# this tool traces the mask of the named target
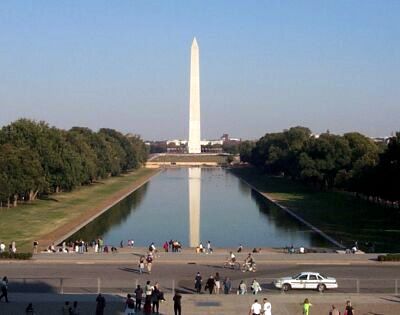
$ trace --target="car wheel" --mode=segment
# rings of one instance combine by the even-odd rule
[[[324,292],[326,288],[327,287],[323,284],[319,284],[317,287],[317,290],[320,292]]]
[[[282,286],[282,290],[286,292],[290,290],[291,289],[291,285],[289,284],[285,284]]]

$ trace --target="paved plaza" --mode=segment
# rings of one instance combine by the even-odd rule
[[[94,314],[95,298],[98,291],[106,295],[107,303],[106,314],[123,314],[125,294],[132,292],[137,284],[144,285],[147,280],[160,283],[161,288],[165,293],[166,301],[160,305],[162,314],[173,314],[172,295],[175,290],[183,294],[183,314],[247,314],[249,306],[256,296],[250,294],[240,296],[236,295],[237,284],[242,280],[249,285],[255,277],[264,289],[257,297],[260,301],[263,297],[268,297],[272,303],[275,315],[301,314],[301,303],[307,296],[313,304],[312,314],[327,314],[332,303],[342,309],[346,300],[351,299],[359,314],[400,314],[400,299],[398,293],[400,274],[399,263],[381,263],[376,261],[377,254],[351,255],[331,253],[292,255],[273,250],[264,249],[259,253],[254,255],[258,268],[256,273],[244,273],[239,270],[226,269],[222,267],[230,249],[220,249],[209,255],[203,254],[196,254],[190,249],[185,249],[180,253],[159,253],[155,260],[152,273],[139,274],[137,264],[139,256],[145,252],[145,248],[124,249],[117,254],[36,254],[31,261],[0,261],[1,276],[6,275],[10,278],[10,304],[0,303],[0,314],[24,314],[23,310],[29,302],[33,303],[38,314],[59,314],[64,301],[78,301],[83,314]],[[273,287],[272,281],[278,277],[296,274],[301,271],[314,271],[337,277],[340,289],[328,291],[322,294],[312,290],[283,293]],[[209,276],[218,272],[222,279],[229,277],[232,282],[232,289],[229,295],[194,294],[194,276],[198,270],[202,274],[204,283]],[[243,260],[248,251],[236,255],[239,261]]]
[[[200,295],[184,295],[182,299],[182,314],[187,315],[200,315],[213,314],[217,315],[248,314],[249,307],[256,297],[260,302],[263,297],[268,297],[272,305],[273,315],[302,315],[301,304],[308,297],[313,305],[311,315],[322,315],[329,314],[330,306],[334,304],[343,312],[346,300],[351,299],[358,315],[396,315],[400,314],[400,297],[389,295],[344,295],[340,294],[324,295],[316,295],[310,296],[305,294],[269,296],[265,294],[242,296],[232,295],[228,296],[222,295],[211,295],[204,294]],[[24,314],[24,310],[28,303],[32,302],[34,306],[37,315],[51,315],[61,314],[61,310],[62,306],[65,301],[78,301],[79,306],[82,314],[94,314],[96,295],[67,295],[45,294],[19,294],[11,297],[11,303],[0,303],[0,314],[5,315],[19,315]],[[106,307],[105,314],[124,314],[124,297],[116,295],[105,295],[107,303]],[[173,314],[173,309],[172,294],[165,295],[166,301],[160,305],[160,314]]]

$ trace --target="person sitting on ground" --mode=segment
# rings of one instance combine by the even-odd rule
[[[116,247],[112,246],[111,249],[112,254],[113,253],[117,253],[118,251],[118,249]]]
[[[200,241],[199,248],[200,253],[203,253],[204,252],[204,248],[202,243]]]
[[[105,245],[103,251],[104,253],[108,253],[109,251],[108,247],[109,246]]]

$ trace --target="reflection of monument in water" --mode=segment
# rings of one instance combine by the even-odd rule
[[[198,246],[200,242],[200,211],[201,189],[201,168],[188,168],[189,188],[189,246],[194,247]]]

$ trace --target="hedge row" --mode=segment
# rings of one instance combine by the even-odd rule
[[[379,255],[378,257],[378,261],[400,261],[400,254],[388,254],[384,255]]]
[[[2,252],[4,253],[0,253],[0,259],[11,259],[24,260],[28,260],[32,257],[32,253],[16,253]]]

